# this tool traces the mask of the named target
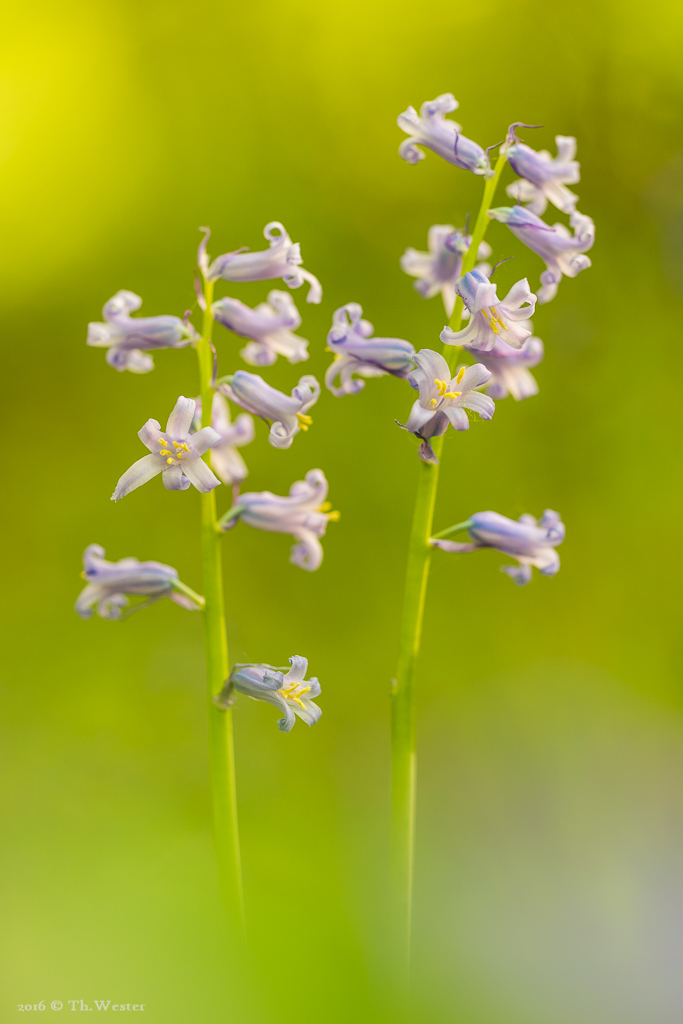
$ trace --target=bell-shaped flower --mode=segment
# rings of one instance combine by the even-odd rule
[[[291,446],[294,437],[300,430],[307,431],[313,420],[307,413],[318,400],[321,386],[313,375],[303,375],[289,397],[271,386],[262,377],[239,369],[235,374],[219,379],[215,386],[221,393],[247,411],[271,423],[269,438],[270,444],[279,449],[285,449]]]
[[[400,339],[372,337],[374,326],[362,317],[362,306],[352,302],[336,310],[333,315],[333,325],[327,337],[329,350],[334,354],[334,361],[327,370],[325,377],[325,385],[337,397],[360,392],[365,387],[364,380],[354,379],[354,374],[366,378],[376,377],[388,374],[405,379],[415,364],[415,349],[409,342]],[[339,386],[334,384],[339,377]]]
[[[552,576],[559,570],[560,560],[555,548],[565,539],[565,528],[558,513],[547,509],[539,521],[529,514],[524,514],[516,521],[492,511],[481,512],[474,515],[461,527],[466,528],[472,543],[461,543],[435,538],[430,538],[430,545],[451,553],[466,553],[485,547],[492,548],[517,560],[518,566],[502,566],[501,570],[511,577],[517,585],[525,585],[531,580],[532,566],[536,566],[544,576]]]
[[[411,247],[407,248],[400,260],[400,266],[405,273],[417,278],[413,286],[423,298],[431,298],[440,292],[448,318],[452,315],[456,297],[455,285],[460,277],[463,259],[472,241],[472,237],[450,225],[433,225],[428,232],[428,252],[417,250]],[[479,246],[477,256],[481,261],[487,259],[491,254],[491,247],[483,240]],[[481,264],[476,269],[486,273],[491,271],[487,264]]]
[[[165,487],[169,490],[186,490],[192,483],[199,492],[205,493],[220,485],[220,481],[200,456],[221,442],[220,435],[211,427],[204,427],[194,434],[190,433],[196,405],[195,400],[180,396],[168,420],[165,433],[161,431],[159,422],[150,418],[138,433],[139,438],[152,453],[135,462],[118,481],[112,500],[117,501],[160,473]]]
[[[226,709],[234,703],[233,690],[240,692],[254,699],[267,702],[278,708],[285,716],[277,722],[281,731],[289,732],[295,723],[295,715],[311,726],[315,724],[323,713],[313,699],[320,695],[321,687],[316,677],[306,680],[308,659],[293,655],[289,660],[291,667],[279,669],[266,664],[236,664],[222,691],[213,698],[215,704],[222,709]]]
[[[486,352],[477,351],[477,357],[492,374],[486,388],[486,392],[492,399],[504,399],[510,394],[518,401],[538,394],[538,384],[529,369],[542,362],[544,351],[543,343],[540,338],[530,336],[520,350],[512,348],[500,339],[496,339],[496,343],[492,349]]]
[[[539,276],[543,287],[537,292],[537,301],[544,304],[555,297],[562,276],[574,277],[583,270],[591,266],[590,258],[583,254],[592,247],[595,237],[595,227],[592,218],[575,211],[570,215],[570,224],[574,231],[573,237],[565,225],[558,223],[551,227],[535,214],[519,205],[513,207],[502,207],[487,211],[489,216],[507,225],[515,236],[543,259],[547,269]]]
[[[540,216],[546,211],[548,200],[563,213],[572,214],[579,198],[565,186],[580,182],[580,165],[574,158],[576,154],[576,141],[574,137],[556,136],[557,157],[553,158],[548,151],[536,151],[521,141],[515,141],[506,151],[507,161],[521,178],[506,187],[507,194],[519,202],[527,203],[527,209]]]
[[[425,154],[418,146],[424,146],[432,150],[451,164],[479,175],[491,176],[490,164],[486,153],[481,146],[461,134],[461,126],[453,120],[446,119],[444,115],[457,109],[459,105],[451,93],[446,93],[422,104],[419,117],[412,105],[397,117],[397,125],[410,137],[401,143],[398,154],[409,163],[414,164],[425,158]]]
[[[422,461],[437,462],[436,458],[428,442],[431,437],[443,434],[450,423],[456,430],[469,430],[469,418],[465,410],[469,409],[484,419],[490,420],[495,410],[495,403],[490,397],[475,390],[488,382],[491,377],[490,371],[480,363],[467,367],[461,367],[453,380],[447,362],[443,356],[429,349],[422,349],[416,354],[417,369],[409,375],[408,380],[412,387],[419,391],[419,398],[415,401],[406,424],[398,424],[423,440],[418,453]]]
[[[173,315],[131,318],[130,313],[140,308],[143,299],[130,291],[120,290],[103,307],[104,322],[92,322],[88,324],[87,345],[107,348],[106,360],[109,365],[120,371],[127,370],[137,373],[146,373],[154,369],[153,357],[145,353],[151,350],[184,347],[199,338],[192,325]]]
[[[211,262],[206,252],[206,246],[210,233],[208,228],[199,229],[205,231],[205,237],[199,247],[198,262],[206,281],[221,279],[231,282],[251,282],[281,278],[290,289],[300,288],[306,280],[310,283],[307,302],[318,303],[322,300],[322,288],[317,278],[302,267],[303,260],[301,256],[299,243],[293,243],[281,222],[274,221],[267,224],[263,233],[269,244],[269,249],[255,252],[240,250],[222,255]]]
[[[445,326],[439,338],[444,344],[465,346],[473,351],[482,352],[491,350],[499,339],[514,349],[520,349],[531,333],[523,324],[535,313],[536,296],[531,292],[526,278],[515,283],[503,300],[497,298],[497,286],[490,281],[487,275],[478,270],[473,270],[458,281],[455,287],[470,314],[469,324],[462,330],[455,332]]]
[[[240,414],[232,424],[228,403],[221,394],[215,393],[213,397],[211,427],[220,435],[220,440],[210,451],[209,459],[211,467],[222,483],[229,486],[239,485],[248,476],[248,469],[241,455],[237,449],[252,442],[255,435],[253,418],[247,413]],[[201,398],[197,398],[191,432],[195,433],[201,429],[202,407]]]
[[[307,473],[304,481],[298,481],[293,484],[287,497],[276,495],[268,491],[260,492],[250,492],[240,495],[239,502],[222,517],[218,524],[219,530],[228,530],[237,519],[259,530],[289,534],[293,536],[297,542],[291,550],[290,562],[304,570],[315,571],[322,564],[323,552],[319,538],[325,535],[328,520],[338,520],[339,512],[329,512],[330,503],[326,501],[328,484],[322,470],[314,469]]]
[[[154,561],[141,562],[131,556],[112,563],[104,559],[105,549],[94,543],[85,549],[83,556],[83,578],[88,582],[77,598],[75,609],[81,618],[90,618],[95,610],[100,617],[111,620],[123,618],[122,611],[129,603],[128,596],[143,597],[149,599],[130,609],[127,614],[145,607],[164,597],[168,597],[179,605],[190,610],[200,610],[203,606],[203,599],[179,581],[177,569]]]
[[[236,299],[225,297],[212,304],[212,313],[217,322],[242,337],[250,339],[249,344],[239,353],[246,362],[255,366],[269,366],[276,362],[278,355],[282,355],[292,364],[309,359],[308,341],[292,333],[301,325],[301,317],[290,295],[281,291],[274,290],[269,293],[267,302],[252,308]]]

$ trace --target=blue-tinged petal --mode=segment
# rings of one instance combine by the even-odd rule
[[[123,475],[119,480],[111,499],[117,501],[138,487],[152,479],[164,470],[164,463],[158,456],[148,455],[135,462]]]
[[[184,473],[180,465],[178,464],[172,466],[164,467],[162,479],[167,490],[185,490],[189,488],[190,484],[190,479]]]
[[[200,457],[183,460],[182,469],[191,484],[202,493],[208,493],[216,487],[220,485],[220,481],[205,462]]]
[[[195,400],[180,396],[177,401],[175,406],[169,417],[166,428],[166,433],[173,439],[185,441],[190,430],[195,409]]]

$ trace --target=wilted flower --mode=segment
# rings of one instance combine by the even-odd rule
[[[235,374],[219,379],[216,384],[217,390],[242,408],[267,421],[272,421],[269,437],[270,445],[280,449],[290,448],[295,435],[301,430],[307,431],[313,421],[306,413],[318,401],[321,387],[313,375],[303,375],[289,397],[271,386],[259,376],[239,369]]]
[[[330,503],[326,501],[328,484],[322,470],[314,469],[307,473],[304,481],[297,481],[291,486],[288,498],[267,492],[250,492],[240,495],[238,503],[217,524],[224,532],[238,519],[250,526],[265,531],[291,534],[298,542],[291,550],[290,563],[309,571],[318,570],[323,558],[323,551],[319,539],[325,534],[328,521],[339,519],[339,512],[329,512]]]
[[[248,476],[248,468],[237,449],[252,442],[255,434],[253,418],[248,414],[242,412],[232,424],[228,403],[221,394],[215,393],[213,397],[211,427],[220,435],[220,440],[210,451],[210,466],[224,485],[238,485]],[[191,430],[196,433],[201,429],[202,407],[201,398],[197,398]]]
[[[307,280],[310,286],[306,301],[318,304],[322,298],[322,289],[317,277],[303,269],[299,243],[292,243],[282,223],[273,221],[267,224],[263,232],[270,245],[268,250],[251,252],[242,249],[220,256],[211,262],[206,252],[206,247],[210,233],[209,228],[201,228],[206,234],[198,249],[198,263],[206,280],[211,281],[221,278],[230,282],[252,282],[282,278],[289,288],[297,289]]]
[[[320,696],[321,688],[317,678],[305,679],[308,668],[308,659],[298,656],[289,658],[291,669],[279,669],[266,664],[236,664],[221,693],[213,697],[214,702],[220,709],[226,709],[234,703],[233,689],[254,699],[271,703],[285,714],[278,722],[279,729],[289,733],[295,722],[295,715],[311,726],[317,723],[323,711],[311,699]]]
[[[491,398],[473,389],[487,383],[491,376],[490,371],[480,363],[466,368],[462,367],[452,381],[448,364],[442,355],[428,349],[422,349],[416,354],[417,369],[409,375],[408,380],[412,387],[419,391],[419,398],[413,405],[407,423],[400,425],[423,440],[418,453],[422,461],[437,462],[428,440],[432,437],[442,435],[450,424],[457,430],[469,430],[469,419],[465,409],[470,409],[484,419],[491,419],[495,410],[495,403]]]
[[[445,114],[457,109],[459,105],[451,93],[439,95],[434,101],[429,101],[422,104],[419,117],[412,105],[397,117],[397,125],[410,137],[402,142],[399,148],[399,155],[409,163],[414,164],[425,158],[425,153],[417,145],[424,145],[455,166],[487,177],[491,175],[490,165],[485,151],[476,143],[461,135],[461,126],[454,121],[444,118]]]
[[[186,347],[198,337],[192,325],[173,315],[131,318],[130,313],[140,308],[143,299],[130,291],[120,290],[103,307],[104,322],[92,322],[88,324],[87,345],[107,348],[106,360],[109,365],[120,371],[127,370],[137,373],[147,373],[155,367],[152,357],[144,353],[149,350]]]
[[[472,241],[472,237],[450,225],[433,225],[428,231],[428,242],[429,252],[419,251],[411,247],[407,248],[400,260],[400,265],[403,271],[419,279],[413,285],[423,298],[431,298],[441,292],[446,312],[449,318],[452,314],[456,298],[455,285],[460,277],[463,259]],[[481,261],[487,259],[491,253],[491,247],[484,241],[479,244],[477,256]],[[487,264],[483,264],[475,269],[491,272]]]
[[[488,395],[495,399],[504,399],[509,394],[518,401],[538,394],[538,384],[529,369],[539,364],[543,358],[544,350],[542,339],[529,336],[521,349],[514,349],[498,338],[494,347],[486,352],[477,352],[478,359],[485,365],[492,375],[486,389]]]
[[[532,333],[519,322],[526,322],[535,312],[536,296],[531,292],[526,278],[519,281],[514,285],[503,300],[497,299],[497,286],[481,271],[475,270],[466,274],[456,284],[456,291],[462,298],[471,316],[469,323],[462,331],[454,332],[446,325],[439,338],[444,344],[463,345],[477,352],[492,350],[498,338],[518,350]]]
[[[516,141],[506,151],[508,162],[521,179],[510,184],[506,190],[509,197],[528,204],[527,209],[540,216],[545,212],[549,200],[561,211],[568,214],[574,211],[578,198],[565,185],[578,183],[580,179],[580,164],[574,160],[577,146],[575,137],[555,136],[558,156],[554,158],[545,150],[537,152],[524,143]]]
[[[161,473],[164,486],[170,490],[185,490],[192,484],[201,492],[205,493],[220,485],[220,481],[200,456],[220,442],[220,435],[211,427],[205,427],[191,435],[190,431],[195,410],[196,401],[180,396],[168,420],[165,432],[161,432],[159,422],[150,418],[138,433],[139,438],[152,453],[133,464],[118,481],[112,500],[117,501],[135,489]]]
[[[260,304],[253,309],[239,300],[225,297],[212,304],[212,313],[217,322],[242,337],[251,339],[250,343],[239,353],[247,363],[257,366],[268,366],[275,363],[278,355],[283,355],[292,364],[308,359],[308,341],[292,333],[301,323],[301,317],[290,295],[281,291],[274,290],[269,293],[267,302]]]
[[[595,228],[593,219],[574,210],[570,217],[570,224],[574,230],[573,237],[564,224],[558,223],[551,227],[535,214],[519,205],[512,208],[504,207],[488,210],[489,216],[508,225],[512,233],[544,260],[548,269],[539,276],[543,287],[537,292],[537,301],[545,304],[556,295],[561,276],[575,277],[581,271],[591,266],[591,259],[583,254],[592,247],[595,237]]]
[[[84,569],[82,575],[88,583],[79,595],[75,605],[76,612],[84,619],[91,618],[95,609],[100,617],[112,620],[122,618],[122,609],[129,604],[127,595],[147,597],[144,607],[163,597],[168,597],[179,605],[190,610],[200,610],[203,600],[197,594],[194,601],[189,595],[191,591],[179,582],[177,569],[154,561],[141,562],[132,557],[110,562],[104,559],[105,549],[94,543],[85,549],[83,556]],[[181,593],[174,588],[180,584],[185,592]],[[139,604],[133,611],[144,606]]]
[[[353,379],[353,375],[368,378],[390,374],[404,379],[415,364],[415,348],[407,341],[391,338],[373,338],[373,325],[362,318],[362,306],[352,302],[336,310],[333,315],[333,325],[327,337],[329,349],[333,352],[335,359],[326,372],[325,385],[336,397],[357,393],[365,387],[364,381]],[[334,380],[340,377],[340,385],[335,387]]]
[[[560,569],[560,559],[555,549],[565,538],[565,528],[558,513],[547,509],[539,521],[529,514],[524,514],[516,521],[492,511],[481,512],[472,516],[467,524],[467,531],[472,543],[461,543],[435,538],[430,539],[430,545],[451,553],[467,553],[486,546],[515,558],[519,566],[502,566],[501,570],[510,576],[518,586],[524,585],[530,581],[532,574],[531,566],[536,566],[544,576],[552,576]]]

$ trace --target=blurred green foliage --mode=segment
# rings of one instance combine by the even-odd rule
[[[578,0],[569,7],[530,1],[415,6],[402,0],[236,4],[138,0],[38,1],[5,12],[0,150],[5,409],[3,564],[3,1020],[15,1020],[17,1003],[72,999],[144,1002],[149,1021],[254,1024],[418,1021],[423,1024],[675,1024],[683,1015],[681,909],[683,905],[683,729],[680,678],[680,330],[683,217],[681,11],[671,0]],[[78,620],[72,611],[84,545],[99,541],[114,560],[129,554],[168,562],[200,590],[197,494],[168,494],[156,480],[115,507],[108,498],[120,473],[143,453],[135,432],[150,415],[163,421],[178,395],[197,392],[193,351],[161,352],[152,375],[116,374],[85,341],[86,324],[120,287],[143,295],[143,314],[181,313],[194,302],[191,274],[200,223],[213,226],[213,255],[244,245],[261,248],[264,223],[281,219],[326,290],[320,308],[295,291],[312,357],[304,367],[279,363],[265,376],[289,390],[302,372],[325,372],[325,335],[336,306],[358,300],[379,333],[433,347],[445,318],[438,299],[422,302],[397,264],[406,245],[424,248],[431,223],[460,223],[479,203],[481,181],[429,156],[415,168],[397,158],[396,114],[450,89],[458,97],[464,132],[484,145],[498,142],[513,119],[545,125],[527,140],[552,149],[556,132],[579,137],[581,209],[598,222],[592,269],[568,282],[534,320],[547,349],[537,399],[499,403],[495,419],[447,440],[436,528],[489,508],[511,516],[556,507],[568,525],[560,575],[519,590],[499,572],[496,553],[434,559],[419,681],[420,732],[415,1001],[392,1004],[385,939],[388,794],[388,691],[395,661],[405,551],[416,473],[415,444],[392,423],[411,406],[408,387],[390,378],[372,381],[357,398],[321,397],[313,428],[284,453],[267,446],[264,429],[248,450],[249,488],[283,492],[313,466],[324,468],[342,521],[329,527],[322,569],[311,576],[287,564],[289,539],[238,527],[225,541],[231,658],[277,663],[304,653],[323,686],[321,725],[280,735],[271,709],[244,699],[236,711],[238,778],[247,904],[257,968],[251,976],[234,971],[223,935],[211,841],[200,619],[165,601],[123,624]],[[525,273],[535,285],[543,265],[496,223],[488,232],[504,285]],[[217,328],[221,372],[235,369],[239,342]],[[271,289],[266,282],[221,289],[253,305]]]

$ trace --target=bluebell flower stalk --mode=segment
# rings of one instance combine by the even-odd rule
[[[291,668],[277,668],[271,665],[248,663],[235,665],[221,693],[214,697],[214,702],[219,708],[226,709],[234,704],[234,690],[255,700],[270,703],[284,714],[277,724],[281,731],[290,732],[298,717],[310,726],[315,725],[323,713],[314,700],[322,691],[317,677],[306,680],[308,659],[298,656],[293,656],[289,659]]]

